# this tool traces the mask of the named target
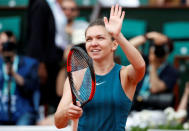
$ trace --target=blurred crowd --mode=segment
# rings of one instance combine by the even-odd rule
[[[28,10],[27,49],[25,56],[18,53],[18,43],[14,34],[10,30],[0,32],[0,125],[54,125],[54,120],[53,115],[61,98],[63,91],[64,82],[66,78],[66,60],[70,48],[74,45],[85,43],[85,30],[88,25],[88,20],[78,17],[80,12],[77,3],[73,0],[29,0]],[[186,111],[186,115],[184,115],[180,122],[182,123],[188,119],[187,113],[189,106],[188,107],[189,93],[189,82],[186,83],[185,90],[178,105],[176,105],[174,92],[179,76],[179,72],[173,65],[168,63],[167,58],[174,48],[174,42],[164,34],[154,31],[132,38],[128,41],[138,49],[145,44],[149,44],[149,52],[147,55],[141,52],[146,62],[146,73],[142,81],[138,84],[133,104],[132,111],[140,111],[145,109],[154,110],[163,110],[171,106],[176,112],[182,110]],[[184,4],[189,5],[189,0],[149,0],[149,5],[179,5]],[[123,6],[139,6],[142,0],[119,0],[119,3]],[[115,4],[116,0],[110,0],[110,2],[106,2],[106,0],[99,0],[99,3],[103,6],[108,6]]]
[[[188,7],[189,3],[189,0],[108,0],[108,2],[107,2],[103,0],[99,0],[99,1],[102,5],[103,6],[111,6],[113,4],[118,3],[123,6],[130,7],[136,7],[142,5],[158,6],[174,6],[187,5]]]
[[[76,2],[73,0],[30,0],[28,7],[28,15],[27,50],[25,55],[19,55],[17,51],[17,43],[15,35],[10,31],[1,32],[0,37],[0,49],[1,54],[0,61],[0,82],[1,80],[0,89],[0,115],[1,113],[0,122],[1,125],[28,125],[43,124],[38,120],[43,120],[47,116],[53,114],[56,110],[59,101],[62,95],[64,82],[66,78],[65,62],[70,48],[72,45],[82,43],[85,41],[84,36],[85,30],[88,26],[88,22],[84,20],[76,19],[79,14],[79,11]],[[54,124],[51,120],[49,123]]]

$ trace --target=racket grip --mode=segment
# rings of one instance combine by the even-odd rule
[[[74,119],[72,122],[72,131],[77,131],[79,119]]]

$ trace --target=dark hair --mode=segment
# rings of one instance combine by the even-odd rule
[[[2,51],[5,51],[16,52],[17,48],[16,43],[9,41],[2,43]]]
[[[75,3],[77,9],[77,5],[78,6],[76,1],[74,0],[64,0],[61,2],[68,2],[66,1]]]
[[[16,37],[12,31],[8,30],[4,31],[3,30],[2,35],[3,33],[8,37],[8,41],[16,42]]]
[[[85,35],[86,37],[86,33],[88,29],[89,28],[95,26],[101,26],[105,27],[105,26],[104,22],[102,18],[98,18],[100,19],[97,19],[93,21],[90,23],[85,31]],[[112,38],[111,36],[112,42],[114,40],[113,36]]]
[[[3,32],[9,37],[7,38],[13,37],[14,37],[14,36],[13,32],[8,30],[8,31]]]
[[[105,26],[104,22],[102,18],[98,18],[100,19],[97,19],[92,22],[88,25],[88,28],[96,25],[104,26],[105,28]]]
[[[86,35],[86,31],[87,33],[88,28],[95,26],[101,26],[105,27],[105,25],[103,19],[97,19],[95,20],[90,23],[85,31],[85,37]]]

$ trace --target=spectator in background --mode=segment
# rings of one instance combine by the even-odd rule
[[[65,28],[67,21],[67,20],[61,8],[61,6],[62,0],[30,0],[29,6],[28,9],[28,55],[32,57],[37,59],[40,62],[39,67],[39,73],[41,88],[42,97],[41,104],[45,104],[48,108],[47,113],[50,114],[54,112],[55,112],[58,102],[60,99],[56,94],[56,78],[58,73],[60,69],[60,63],[62,60],[63,52],[67,46],[68,43],[65,34]]]
[[[150,128],[155,128],[163,126],[164,127],[176,127],[181,129],[181,125],[181,124],[185,123],[184,124],[182,127],[182,128],[187,129],[185,128],[189,129],[188,127],[189,121],[189,102],[189,82],[186,82],[185,88],[183,93],[179,104],[178,109],[174,110],[176,109],[172,107],[169,107],[163,110],[145,110],[147,109],[140,111],[134,111],[130,113],[127,123],[129,125],[126,127],[129,131],[132,127],[141,127],[143,128],[144,126]],[[184,122],[188,121],[187,122],[187,123]],[[156,101],[155,103],[157,104]],[[182,88],[181,86],[180,88]]]
[[[180,6],[182,2],[182,0],[149,0],[149,4],[155,6]]]
[[[39,92],[38,87],[39,87],[37,71],[38,67],[38,62],[35,60],[31,58],[24,56],[18,56],[16,50],[16,44],[12,42],[9,41],[2,44],[2,58],[0,58],[0,125],[34,125],[38,117]]]
[[[63,94],[63,89],[64,85],[67,75],[66,69],[66,65],[63,65],[63,66],[58,75],[57,79],[57,83],[56,88],[57,94],[58,96],[62,96]],[[54,125],[54,114],[52,114],[48,116],[44,119],[38,122],[38,125]],[[82,49],[86,51],[85,44],[86,43],[79,43],[81,44],[77,44],[77,46],[82,48]],[[64,56],[64,61],[67,61],[67,56]],[[83,41],[85,41],[84,39]]]
[[[189,121],[189,111],[188,113],[189,109],[188,103],[189,99],[189,80],[187,83],[186,81],[185,88],[185,89],[181,99],[180,103],[178,107],[177,112],[181,112],[179,113],[183,112],[181,113],[184,114],[182,118],[181,120],[180,118],[180,121],[181,123],[188,119]]]
[[[187,121],[188,124],[189,120],[188,122],[189,118],[189,104],[188,106],[189,102],[188,104],[189,100],[189,81],[186,81],[184,91],[181,98],[180,102],[177,109],[175,109],[171,107],[166,108],[164,111],[165,115],[166,113],[167,119],[170,121],[171,120],[176,122],[180,124],[182,124]]]
[[[67,25],[66,26],[66,32],[68,36],[69,42],[69,44],[76,44],[84,42],[82,40],[84,39],[82,39],[84,36],[85,29],[86,29],[89,23],[87,21],[83,20],[77,20],[76,18],[78,17],[79,13],[79,12],[76,2],[73,0],[63,0],[62,4],[62,8],[66,17],[68,21]],[[81,37],[81,41],[78,41],[78,38],[77,40],[78,36],[80,39]],[[77,37],[77,38],[74,38],[76,37]],[[77,39],[76,41],[75,39]]]
[[[148,57],[144,56],[144,58],[146,61],[147,68],[146,73],[143,80],[138,84],[137,89],[136,97],[135,99],[136,101],[133,108],[137,110],[146,109],[162,109],[168,107],[166,106],[171,106],[171,105],[173,101],[173,92],[172,92],[177,80],[178,76],[178,72],[172,65],[168,64],[166,60],[169,54],[173,49],[173,44],[171,40],[169,38],[162,34],[157,32],[150,32],[145,35],[141,36],[137,36],[129,41],[137,48],[141,45],[145,44],[148,39],[150,43],[149,55]],[[163,95],[162,97],[156,94],[166,94],[164,99]]]
[[[189,0],[181,0],[183,5],[189,6]]]
[[[2,50],[2,43],[6,42],[7,41],[16,42],[16,38],[12,32],[10,31],[3,31],[5,32],[1,32],[0,35],[0,54]]]
[[[73,0],[63,0],[62,4],[62,8],[65,14],[68,21],[67,25],[66,26],[66,31],[69,41],[69,46],[67,46],[67,48],[64,52],[62,66],[61,70],[59,72],[57,79],[56,91],[57,95],[61,97],[63,92],[63,85],[65,81],[66,77],[66,72],[65,67],[66,63],[65,63],[67,60],[67,56],[72,45],[80,44],[81,43],[85,43],[85,31],[88,26],[89,23],[83,20],[77,20],[76,18],[78,17],[79,13],[78,7],[75,1]]]

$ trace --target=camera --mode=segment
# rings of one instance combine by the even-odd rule
[[[4,62],[7,63],[12,64],[13,62],[13,56],[15,55],[16,51],[17,48],[15,43],[8,41],[4,43],[2,43],[2,54]]]
[[[8,41],[3,43],[2,44],[2,51],[5,52],[5,51],[10,52],[16,52],[17,50],[17,48],[16,43]]]
[[[168,45],[166,44],[168,43],[161,44],[163,45],[158,45],[154,43],[154,40],[150,40],[150,46],[153,47],[154,47],[154,54],[157,56],[155,57],[162,58],[167,54],[170,52],[169,49]]]

